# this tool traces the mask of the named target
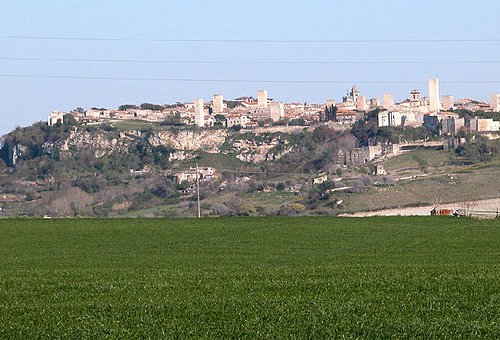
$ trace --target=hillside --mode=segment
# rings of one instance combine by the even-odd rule
[[[49,127],[44,122],[16,130],[5,136],[0,151],[0,213],[5,216],[78,216],[187,217],[196,215],[196,186],[188,180],[180,183],[179,174],[193,172],[196,166],[214,168],[214,176],[202,179],[200,186],[202,215],[326,215],[458,201],[464,197],[470,200],[500,197],[499,188],[489,185],[500,174],[499,143],[474,135],[467,136],[463,145],[455,149],[447,150],[418,141],[419,136],[428,132],[383,128],[372,136],[368,126],[355,126],[352,131],[341,130],[330,124],[311,127],[293,127],[247,130],[215,128],[201,129],[155,125],[131,125],[123,121],[83,127],[69,122]],[[403,137],[414,146],[403,147],[395,154],[384,154],[366,163],[363,159],[370,148],[362,145],[374,140],[383,146]],[[376,165],[383,165],[387,174],[374,174]]]

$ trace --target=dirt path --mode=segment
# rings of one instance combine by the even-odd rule
[[[412,207],[397,209],[387,209],[375,211],[354,213],[355,214],[342,214],[339,216],[346,217],[357,217],[380,216],[428,216],[433,208],[433,206],[424,206],[422,207]],[[485,200],[475,201],[474,209],[483,210],[495,210],[500,207],[500,197],[495,199],[491,199]],[[450,209],[459,209],[459,203],[442,204],[439,208]]]

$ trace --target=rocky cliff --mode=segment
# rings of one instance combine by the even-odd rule
[[[8,165],[15,166],[20,160],[35,158],[42,155],[53,155],[67,153],[73,153],[84,150],[92,152],[97,159],[113,153],[125,153],[136,148],[130,146],[140,143],[147,148],[167,147],[173,151],[168,160],[180,160],[192,157],[193,152],[200,151],[211,153],[219,153],[232,154],[242,161],[254,163],[277,160],[294,148],[287,139],[288,134],[269,134],[237,133],[233,131],[224,129],[196,130],[187,130],[139,131],[135,130],[121,131],[114,129],[75,127],[57,130],[41,126],[28,128],[6,139],[5,145],[2,149],[2,156]]]
[[[228,130],[182,130],[177,132],[171,131],[162,131],[152,134],[148,139],[149,143],[154,146],[166,146],[178,150],[202,150],[211,153],[219,153],[221,147],[225,142],[229,134]]]

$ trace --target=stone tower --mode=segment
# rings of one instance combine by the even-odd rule
[[[213,97],[213,104],[212,109],[213,107],[213,113],[222,113],[224,110],[223,94],[214,94]]]
[[[382,106],[387,109],[390,107],[394,106],[394,97],[393,95],[388,93],[384,93],[383,96],[383,101]]]
[[[270,116],[273,121],[278,121],[282,118],[284,118],[284,103],[282,102],[272,102],[270,105]]]
[[[203,99],[197,99],[194,101],[195,115],[195,124],[200,127],[203,127],[205,123],[205,118],[204,103]]]
[[[500,94],[496,93],[498,94],[492,94],[490,98],[490,109],[496,112],[500,112]]]
[[[258,106],[260,108],[268,108],[268,95],[267,90],[259,90],[257,94]]]
[[[453,96],[449,95],[445,95],[447,96],[443,96],[443,110],[448,111],[453,109],[454,107],[454,100]]]
[[[356,110],[361,111],[366,111],[368,108],[367,102],[367,98],[363,96],[358,96],[356,102]]]
[[[440,96],[439,91],[440,93],[439,84],[439,79],[435,78],[431,79],[430,79],[428,83],[429,87],[429,110],[432,111],[439,111],[440,109]]]

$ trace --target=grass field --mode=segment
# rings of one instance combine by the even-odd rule
[[[500,337],[500,222],[445,218],[377,218],[361,219],[303,218],[204,219],[200,220],[98,220],[0,220],[0,338],[176,338],[180,337],[231,338],[260,338],[264,337],[321,338],[331,337],[364,338],[431,338]]]

